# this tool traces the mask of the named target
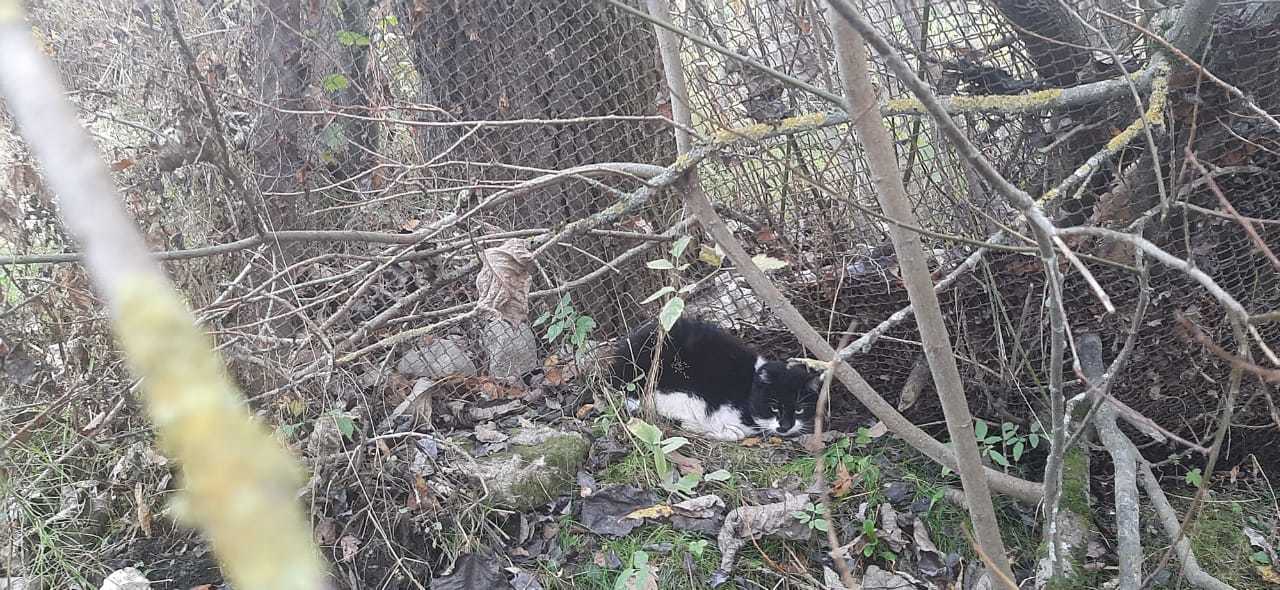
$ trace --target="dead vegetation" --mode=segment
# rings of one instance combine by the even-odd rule
[[[1260,588],[1275,585],[1280,500],[1271,485],[1280,415],[1274,396],[1280,193],[1280,11],[1275,3],[1194,1],[1168,6],[1023,1],[677,3],[460,1],[132,5],[111,1],[33,5],[26,24],[3,23],[6,43],[30,38],[52,60],[130,218],[213,344],[261,425],[305,464],[305,481],[264,488],[303,507],[337,588],[831,588],[1118,587]],[[93,259],[116,238],[84,239],[114,224],[68,195],[98,189],[55,158],[76,141],[53,142],[21,114],[22,80],[6,79],[0,223],[0,588],[106,587],[104,580],[144,576],[159,588],[222,587],[244,548],[184,529],[178,491],[260,480],[247,470],[187,472],[191,458],[233,448],[234,428],[167,433],[141,374],[187,377],[169,340],[128,340],[113,282],[134,268],[128,257]],[[776,357],[842,358],[832,366],[828,432],[810,441],[706,442],[629,416],[598,378],[606,343],[643,318],[675,312],[717,320]],[[845,112],[850,43],[831,31],[846,22],[870,48],[868,106]],[[943,410],[940,390],[962,391],[976,424]],[[955,462],[953,433],[970,433],[980,463]],[[957,371],[935,388],[940,345],[950,345]],[[928,292],[931,279],[939,315],[910,313]],[[905,200],[880,210],[897,177]]]

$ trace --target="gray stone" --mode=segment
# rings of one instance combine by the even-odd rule
[[[542,366],[537,347],[537,338],[528,324],[524,322],[514,324],[504,319],[495,318],[482,329],[482,345],[489,360],[489,375],[496,379],[512,382],[520,381],[523,376]]]
[[[112,572],[104,581],[100,590],[149,590],[151,587],[151,583],[146,576],[137,569],[133,567],[130,567]]]
[[[526,510],[540,506],[574,489],[577,470],[585,463],[590,447],[588,439],[579,433],[561,431],[542,425],[529,424],[517,430],[508,441],[509,449],[479,461],[472,476],[489,494],[488,500],[495,505],[517,510]]]
[[[400,360],[396,369],[401,374],[413,377],[425,377],[436,380],[453,375],[474,376],[478,374],[478,369],[467,352],[464,338],[450,336],[444,337],[428,338],[426,342],[420,344],[406,353]]]

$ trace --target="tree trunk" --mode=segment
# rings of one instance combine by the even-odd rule
[[[564,0],[533,3],[512,3],[499,0],[448,0],[423,4],[405,0],[396,9],[406,19],[413,62],[421,78],[421,100],[434,109],[424,117],[434,121],[479,121],[656,115],[658,104],[667,100],[661,85],[653,29],[603,4]],[[493,164],[552,170],[593,163],[616,161],[666,164],[674,154],[674,139],[665,125],[653,121],[601,120],[587,122],[483,127],[471,134],[473,126],[427,127],[417,138],[425,159],[452,148],[444,159],[460,164],[433,170],[432,188],[509,181],[537,174]],[[576,179],[504,205],[495,222],[507,229],[523,227],[554,227],[609,206],[618,196]],[[555,280],[568,281],[601,265],[595,258],[567,251],[552,271]],[[623,245],[585,238],[575,244],[603,261],[620,252]],[[597,291],[586,305],[597,318],[615,313],[617,306]],[[486,196],[479,191],[471,191],[466,206]],[[606,279],[606,287],[617,288],[617,274]],[[654,218],[651,222],[664,223],[672,220]]]

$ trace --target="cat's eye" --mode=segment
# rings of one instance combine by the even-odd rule
[[[794,413],[796,414],[794,415],[802,415],[804,412],[805,411],[801,408],[797,408]]]

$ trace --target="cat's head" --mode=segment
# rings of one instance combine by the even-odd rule
[[[812,431],[818,396],[820,379],[803,366],[789,366],[785,361],[769,361],[757,360],[750,397],[750,410],[755,423],[767,433],[782,436],[794,436]]]

